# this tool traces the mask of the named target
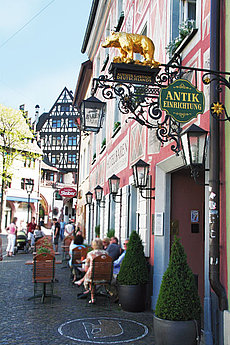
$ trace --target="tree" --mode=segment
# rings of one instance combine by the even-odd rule
[[[7,187],[11,180],[13,175],[13,168],[12,166],[16,158],[21,159],[28,157],[32,157],[34,154],[30,152],[31,148],[31,142],[33,138],[33,135],[26,120],[22,112],[11,108],[8,108],[0,104],[0,164],[0,169],[1,191],[0,216],[0,233],[2,230],[3,208],[5,194]]]

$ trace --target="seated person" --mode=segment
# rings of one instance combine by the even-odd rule
[[[120,255],[118,259],[114,261],[113,266],[114,264],[113,274],[115,278],[116,278],[120,270],[121,265],[126,253],[127,247],[129,240],[130,239],[126,239],[124,243],[124,250],[122,254]]]
[[[37,225],[35,230],[34,232],[35,242],[39,239],[45,236],[45,235],[41,229],[41,226],[39,225]]]
[[[86,258],[85,265],[85,271],[86,271],[85,275],[82,279],[75,283],[75,284],[79,286],[84,282],[84,286],[86,291],[85,293],[88,293],[89,291],[89,285],[91,280],[91,276],[93,259],[99,255],[104,254],[106,254],[106,252],[107,251],[103,250],[103,243],[101,239],[97,238],[92,241],[92,248],[93,250],[88,253]],[[94,292],[91,288],[91,300],[88,302],[93,304],[95,303]]]
[[[82,247],[86,247],[83,244],[83,237],[80,235],[76,235],[74,232],[74,237],[69,247],[69,254],[70,258],[69,263],[70,268],[72,268],[73,278],[73,282],[76,282],[77,274],[76,276],[76,271],[74,267],[72,267],[72,252],[74,248],[81,246]]]
[[[109,291],[109,293],[114,300],[114,302],[117,302],[118,300],[118,292],[117,279],[116,279],[121,267],[122,262],[125,256],[129,239],[126,239],[124,243],[124,250],[117,260],[116,259],[113,263],[113,277]]]
[[[102,240],[103,244],[103,249],[107,251],[107,249],[110,243],[110,239],[107,237],[106,237]]]
[[[119,245],[118,244],[118,239],[116,237],[112,237],[110,240],[110,243],[106,249],[106,251],[108,254],[108,255],[112,257],[113,261],[117,260],[121,254],[121,249]]]

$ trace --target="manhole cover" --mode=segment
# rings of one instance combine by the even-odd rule
[[[65,322],[58,328],[58,332],[63,336],[70,339],[75,341],[88,343],[99,344],[118,344],[131,342],[135,341],[144,337],[148,334],[148,327],[136,321],[125,319],[113,318],[101,317],[99,318],[91,318],[77,319]]]

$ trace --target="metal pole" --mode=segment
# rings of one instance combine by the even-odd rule
[[[108,228],[107,233],[110,229],[110,215],[111,209],[110,211],[111,205],[111,194],[109,194],[109,198],[108,213]]]
[[[120,210],[119,225],[119,242],[121,245],[121,226],[122,212],[122,189],[120,189]]]
[[[27,220],[27,224],[29,224],[29,218],[30,204],[30,193],[28,193],[28,209]]]
[[[89,246],[91,242],[90,239],[90,233],[91,219],[91,206],[89,203],[89,214],[88,229],[88,242]]]
[[[210,175],[209,188],[210,192],[209,199],[209,269],[209,279],[212,288],[218,297],[219,301],[219,307],[221,311],[228,309],[228,303],[225,290],[219,279],[220,256],[219,249],[219,223],[220,219],[219,210],[220,188],[219,175],[219,158],[220,154],[219,143],[219,121],[210,115]],[[211,0],[211,19],[210,42],[210,68],[212,69],[219,70],[220,37],[220,1],[215,0]],[[210,83],[210,103],[217,102],[219,99],[219,92],[217,86],[217,82]]]

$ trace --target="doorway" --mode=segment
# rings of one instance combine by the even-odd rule
[[[190,169],[182,169],[171,174],[171,208],[170,231],[170,248],[175,235],[179,237],[187,255],[187,260],[189,265],[193,272],[202,304],[203,304],[204,294],[204,216],[205,194],[204,195],[205,190],[204,186],[196,184],[192,177],[190,175]]]

